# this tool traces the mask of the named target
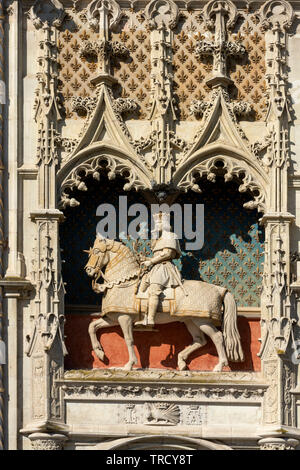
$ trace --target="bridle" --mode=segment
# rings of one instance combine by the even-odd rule
[[[92,281],[92,287],[94,291],[99,292],[99,285],[97,282],[101,276],[106,284],[102,285],[103,290],[107,288],[111,288],[115,285],[120,285],[123,279],[116,279],[111,281],[107,279],[100,267],[101,262],[105,254],[109,251],[113,251],[116,255],[114,259],[107,264],[107,270],[116,269],[117,265],[123,260],[126,255],[126,250],[124,245],[120,244],[116,250],[112,247],[108,247],[104,240],[98,241],[100,246],[99,247],[95,246],[89,250],[83,250],[88,253],[90,258],[93,256],[96,258],[95,263],[90,259],[85,267],[85,268],[89,267],[94,269],[95,273],[94,277]],[[99,256],[101,252],[102,256]],[[138,273],[138,279],[140,276]],[[94,251],[97,250],[97,253]]]
[[[96,284],[97,282],[102,275],[103,278],[105,282],[106,280],[104,274],[101,269],[100,266],[102,260],[107,251],[107,248],[105,244],[105,250],[103,251],[96,247],[91,248],[88,250],[84,250],[85,253],[88,253],[89,257],[88,263],[86,264],[85,269],[88,268],[86,267],[93,268],[95,271],[95,275],[92,281],[92,285],[93,291]],[[91,258],[92,256],[96,258],[95,262],[92,264]],[[94,253],[94,250],[98,249],[99,253]],[[99,256],[101,252],[102,256]]]

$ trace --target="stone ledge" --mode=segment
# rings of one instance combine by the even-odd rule
[[[209,384],[213,385],[218,384],[250,384],[268,386],[261,372],[221,372],[183,371],[163,369],[134,369],[131,371],[127,371],[120,369],[113,369],[71,370],[65,372],[63,381],[59,381],[59,383],[78,382],[114,382],[118,381],[135,382],[151,382],[155,381],[166,382],[174,382],[204,384]]]

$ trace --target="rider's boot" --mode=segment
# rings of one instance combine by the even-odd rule
[[[159,302],[159,296],[153,295],[152,294],[149,298],[148,311],[148,316],[146,313],[143,320],[141,321],[135,322],[135,326],[140,326],[140,325],[153,327],[155,323],[155,314],[156,314]]]
[[[157,310],[159,302],[159,296],[153,295],[151,295],[149,299],[148,312],[148,325],[153,327],[155,323],[155,317]]]
[[[137,326],[146,326],[147,324],[147,314],[145,314],[143,320],[135,322],[134,325]]]

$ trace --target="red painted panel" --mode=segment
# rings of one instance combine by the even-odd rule
[[[88,330],[89,323],[96,318],[89,315],[68,314],[65,327],[66,341],[68,352],[65,361],[65,369],[86,369],[116,367],[123,366],[128,360],[127,348],[121,332],[120,327],[111,327],[98,332],[98,339],[101,335],[101,343],[106,355],[104,363],[97,358],[92,350]],[[177,354],[192,342],[192,338],[184,324],[178,322],[170,324],[157,326],[158,332],[134,332],[135,348],[139,363],[137,367],[166,369],[173,369],[177,367]],[[260,335],[260,324],[258,319],[247,319],[239,316],[238,324],[246,360],[242,363],[231,363],[226,370],[260,371],[260,360],[257,355],[260,345],[258,339]],[[209,339],[205,346],[192,354],[189,359],[188,366],[190,370],[198,370],[211,371],[217,363],[216,348]]]

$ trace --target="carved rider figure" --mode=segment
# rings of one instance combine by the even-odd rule
[[[140,264],[150,270],[144,277],[141,284],[140,291],[144,293],[149,286],[148,309],[148,316],[146,313],[143,320],[135,323],[137,326],[141,325],[153,327],[155,323],[155,316],[158,308],[160,295],[169,287],[174,288],[178,286],[182,286],[181,276],[179,271],[171,260],[180,258],[181,252],[178,240],[175,235],[171,230],[168,214],[159,213],[154,215],[155,227],[153,231],[156,236],[152,240],[151,248],[155,255],[151,258],[147,258]]]

